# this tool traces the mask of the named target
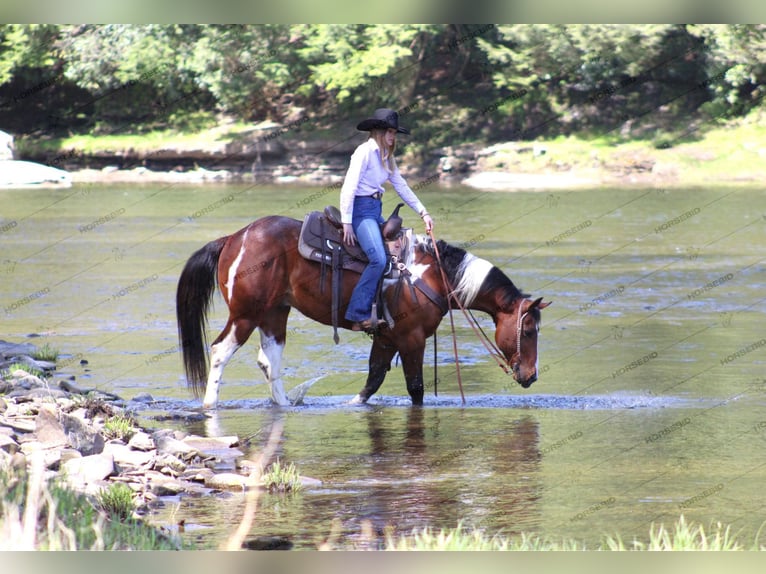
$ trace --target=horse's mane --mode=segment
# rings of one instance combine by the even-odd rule
[[[518,298],[525,298],[529,296],[518,289],[507,275],[497,267],[459,247],[454,246],[442,240],[437,240],[437,245],[443,268],[448,279],[454,288],[463,305],[470,305],[480,291],[500,290],[502,294],[500,302],[502,307],[510,307]],[[424,251],[435,259],[436,254],[432,240],[428,238],[419,243]]]

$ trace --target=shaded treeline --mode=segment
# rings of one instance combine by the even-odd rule
[[[431,146],[473,141],[523,140],[576,132],[596,135],[642,125],[653,127],[742,115],[761,102],[766,71],[766,25],[296,25],[0,25],[0,129],[38,137],[76,133],[120,133],[171,127],[189,130],[221,113],[246,122],[269,120],[282,123],[302,121],[301,131],[353,128],[356,120],[378,106],[397,108]]]

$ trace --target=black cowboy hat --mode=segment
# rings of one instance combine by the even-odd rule
[[[409,129],[399,126],[398,121],[399,117],[396,111],[386,108],[375,109],[372,117],[364,120],[357,125],[357,129],[361,131],[369,131],[373,129],[386,129],[393,128],[399,133],[410,135]]]

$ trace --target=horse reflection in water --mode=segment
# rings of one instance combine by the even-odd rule
[[[179,280],[176,301],[180,345],[188,384],[198,397],[204,392],[203,407],[216,408],[224,367],[257,328],[260,335],[258,362],[269,384],[272,400],[279,405],[290,405],[280,374],[282,353],[286,343],[287,321],[291,309],[295,308],[309,318],[327,325],[332,323],[330,274],[323,274],[319,263],[304,259],[297,251],[301,222],[287,217],[268,216],[255,221],[231,235],[211,241],[192,255],[186,263]],[[373,338],[366,384],[352,402],[364,403],[379,389],[397,352],[401,358],[407,389],[413,405],[422,405],[424,392],[422,369],[426,339],[434,334],[446,311],[448,293],[442,279],[433,243],[430,239],[418,237],[406,263],[414,283],[426,286],[417,289],[399,288],[387,283],[383,295],[395,321],[393,327],[381,329]],[[538,377],[537,342],[542,310],[550,304],[539,298],[530,301],[497,266],[440,240],[437,244],[444,272],[464,307],[489,313],[495,324],[495,341],[515,380],[524,388],[529,387]],[[206,340],[207,312],[217,283],[230,312],[227,323],[211,346],[209,373]],[[346,271],[343,276],[340,318],[344,314],[358,275]],[[341,318],[339,326],[350,330],[352,323]]]
[[[345,457],[331,457],[328,476],[340,481],[353,474],[355,489],[338,500],[337,494],[323,502],[318,514],[324,511],[345,517],[344,532],[351,537],[360,531],[360,521],[369,519],[378,537],[382,535],[386,527],[393,527],[397,535],[407,535],[426,524],[436,528],[453,528],[467,515],[475,522],[464,524],[468,528],[479,526],[508,534],[537,528],[541,519],[540,501],[542,489],[540,474],[539,422],[532,416],[511,419],[490,431],[485,428],[469,430],[471,423],[453,420],[465,416],[465,410],[411,409],[406,413],[406,430],[399,416],[381,416],[386,409],[373,409],[366,413],[369,447],[362,447],[360,452],[348,452]],[[455,428],[464,429],[456,435]]]

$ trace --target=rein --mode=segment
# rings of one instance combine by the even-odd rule
[[[478,324],[478,322],[473,316],[463,305],[455,293],[445,273],[438,248],[433,233],[429,231],[428,233],[431,239],[444,286],[447,291],[448,303],[450,298],[455,300],[458,306],[464,314],[477,337],[487,350],[490,355],[494,358],[498,365],[506,374],[510,374],[510,365],[501,352],[481,328]],[[453,349],[455,357],[458,382],[463,403],[465,405],[465,399],[463,394],[461,377],[458,357],[455,331],[451,305],[450,304],[449,310],[453,342]],[[521,335],[522,323],[528,312],[523,314],[519,313],[519,319],[517,325],[517,353],[520,359]]]

